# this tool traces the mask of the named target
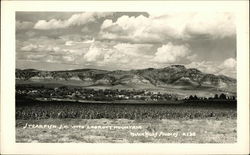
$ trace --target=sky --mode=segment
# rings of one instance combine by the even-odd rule
[[[125,70],[151,68],[163,68],[173,64],[180,64],[184,65],[188,68],[196,68],[206,73],[219,74],[235,78],[236,76],[236,29],[235,18],[233,14],[229,12],[211,12],[207,13],[201,12],[16,12],[16,68],[22,69],[57,70],[64,70],[88,68],[111,70]]]

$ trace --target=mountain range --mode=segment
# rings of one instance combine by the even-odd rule
[[[229,92],[236,93],[236,79],[231,78],[223,75],[217,75],[204,73],[197,69],[193,68],[187,68],[182,65],[172,65],[167,67],[158,69],[152,68],[133,70],[126,71],[122,70],[109,71],[105,70],[91,69],[79,69],[75,70],[53,71],[44,71],[32,69],[16,69],[16,84],[23,83],[51,83],[67,85],[74,85],[88,87],[98,87],[121,88],[144,88],[142,89],[151,88],[169,88],[177,90],[183,89],[194,90],[213,90],[225,92]]]

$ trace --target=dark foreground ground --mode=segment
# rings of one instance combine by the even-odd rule
[[[136,104],[94,103],[65,102],[63,101],[38,101],[27,99],[16,98],[16,142],[29,143],[33,142],[50,143],[62,143],[66,142],[77,143],[235,143],[237,138],[236,121],[237,114],[236,111],[236,102],[223,101],[196,103],[194,102],[174,104],[149,104]]]

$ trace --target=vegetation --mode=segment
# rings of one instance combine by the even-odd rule
[[[213,143],[229,143],[236,142],[236,120],[237,116],[236,103],[236,97],[223,94],[218,94],[209,98],[199,97],[192,95],[184,99],[180,99],[174,94],[166,94],[150,92],[143,90],[138,91],[134,90],[105,90],[85,89],[78,87],[67,87],[65,86],[53,88],[42,86],[16,86],[16,142],[45,142],[50,143],[57,142],[61,143],[68,142],[85,142],[98,143],[102,142],[121,143],[148,143],[152,142],[157,143]],[[50,124],[59,126],[62,125],[72,126],[76,125],[87,126],[134,126],[142,126],[142,129],[134,130],[127,129],[125,130],[112,130],[90,129],[90,130],[78,128],[61,129],[57,128],[53,129],[41,128],[22,128],[27,124],[43,125]],[[131,136],[131,132],[147,133],[178,132],[178,137],[169,136],[149,137],[140,136],[136,137]],[[182,136],[182,133],[188,133],[191,131],[197,134],[194,136]],[[51,100],[54,98],[61,99],[62,101]],[[38,100],[40,98],[45,100]],[[134,102],[128,102],[129,100]]]
[[[69,99],[95,101],[106,101],[127,100],[131,100],[154,101],[171,101],[184,100],[181,98],[179,98],[177,94],[161,93],[157,92],[153,92],[145,90],[129,90],[107,89],[97,89],[99,90],[91,89],[87,89],[79,87],[70,87],[64,86],[53,88],[46,88],[42,86],[17,85],[16,88],[16,96],[24,96],[35,99],[38,98],[46,98],[46,100],[50,100],[52,98],[65,99]],[[209,101],[220,100],[234,101],[236,100],[235,96],[227,96],[223,93],[219,95],[217,94],[216,93],[214,97],[205,98],[207,97],[197,97],[196,95],[192,96],[192,95],[187,98],[183,99],[186,101],[204,101],[211,100]]]
[[[227,96],[224,94],[217,94],[213,97],[208,98],[193,96],[192,95],[184,99],[178,99],[175,94],[165,94],[151,92],[144,90],[109,90],[111,89],[100,90],[76,88],[64,86],[61,87],[51,88],[28,86],[16,86],[16,119],[32,119],[65,118],[99,119],[101,118],[114,119],[124,118],[133,120],[148,119],[186,119],[220,117],[235,118],[236,116],[236,98],[233,96]],[[126,102],[120,102],[117,100],[123,100]],[[61,99],[60,101],[51,99],[57,99]],[[77,102],[81,100],[86,102]],[[134,102],[127,102],[131,100]],[[94,102],[96,101],[103,101],[101,102]],[[71,99],[73,100],[66,100]]]
[[[185,104],[123,104],[101,103],[83,103],[75,102],[43,101],[37,101],[24,99],[23,101],[19,99],[16,104],[16,119],[38,119],[61,118],[71,118],[94,119],[106,118],[109,119],[118,119],[120,118],[131,119],[192,119],[197,118],[195,119],[209,118],[213,117],[217,118],[222,117],[230,118],[234,118],[237,116],[236,111],[236,107],[232,104],[225,106],[225,103],[221,103],[213,104],[206,103],[198,106]]]

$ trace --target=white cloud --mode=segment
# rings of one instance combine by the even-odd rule
[[[235,78],[236,78],[236,73],[237,61],[233,58],[229,58],[227,59],[218,67],[222,70],[218,73],[225,75]]]
[[[54,56],[48,55],[44,58],[43,62],[44,60],[44,62],[53,63],[58,63],[61,61],[57,60],[58,58]]]
[[[210,61],[202,61],[198,62],[194,61],[189,64],[185,66],[188,68],[194,68],[198,69],[203,72],[205,73],[209,73],[212,74],[219,73],[217,72],[221,69],[218,68],[218,64],[214,62]]]
[[[52,29],[65,28],[69,26],[67,22],[65,21],[64,21],[53,19],[49,20],[48,22],[45,20],[40,20],[35,24],[34,28],[37,29],[46,29],[44,30],[48,29]]]
[[[96,21],[97,19],[112,15],[112,13],[106,12],[101,13],[91,12],[84,12],[86,13],[76,14],[72,15],[69,19],[65,20],[56,19],[52,19],[48,21],[44,20],[39,20],[34,26],[35,29],[45,29],[43,30],[51,29],[55,29],[66,28],[72,26],[77,26],[84,25],[88,23]]]
[[[157,49],[157,53],[156,51],[155,56],[153,59],[154,61],[162,63],[176,63],[180,61],[182,59],[186,57],[190,54],[190,51],[186,45],[174,45],[171,43],[167,43],[169,44],[164,45]]]
[[[169,39],[187,39],[198,36],[203,35],[213,38],[221,38],[229,36],[235,35],[235,31],[234,16],[229,13],[168,13],[166,14],[152,14],[148,17],[141,15],[137,17],[121,16],[115,21],[108,19],[104,21],[101,27],[100,37],[106,39],[117,39],[128,40],[136,42],[165,42]]]
[[[68,56],[63,56],[63,59],[67,62],[74,61],[75,59],[75,57],[71,55],[66,55]]]
[[[38,46],[33,44],[31,44],[21,47],[21,50],[24,51],[31,51],[37,48],[38,48]]]
[[[30,59],[37,60],[35,59],[40,59],[46,56],[44,55],[36,55],[38,54],[34,55],[30,54],[32,55],[27,55],[27,58]]]
[[[150,19],[146,17],[141,15],[137,17],[133,17],[126,16],[124,15],[117,19],[116,23],[109,19],[104,21],[101,27],[100,37],[102,38],[109,39],[120,39],[138,41],[150,41],[152,37],[153,38],[155,37],[153,32],[152,34],[149,30],[153,28],[149,26],[153,26],[149,23],[151,23]]]
[[[233,15],[232,14],[224,13],[203,13],[201,14],[195,14],[189,19],[187,24],[186,25],[186,33],[189,35],[209,35],[213,37],[222,38],[235,35],[236,31],[235,24],[235,19]]]
[[[102,49],[100,48],[98,48],[93,45],[91,45],[88,51],[84,56],[84,60],[89,61],[87,62],[91,62],[95,61],[94,62],[98,60],[98,59],[102,59],[103,58],[103,54],[104,54]]]
[[[114,48],[115,49],[121,53],[123,53],[127,55],[136,56],[140,57],[147,56],[150,51],[149,50],[154,46],[151,44],[137,44],[123,43],[119,43],[115,45]]]
[[[77,54],[82,54],[81,50],[82,51],[85,52],[85,49],[88,49],[91,44],[92,40],[78,41],[73,40],[75,39],[69,40],[63,38],[55,39],[54,39],[46,37],[39,37],[37,38],[32,38],[22,42],[21,41],[17,42],[17,52],[20,51],[31,51],[47,53],[47,52],[56,53],[66,54],[67,52],[71,52]],[[90,42],[90,43],[85,43],[88,42]]]
[[[53,52],[51,51],[56,52],[58,52],[62,49],[57,46],[50,45],[38,44],[29,44],[27,45],[26,45],[20,48],[21,51],[25,51],[27,52],[31,51],[38,52],[51,52],[49,51]]]
[[[65,42],[68,41],[80,42],[85,40],[89,40],[93,39],[93,36],[86,35],[76,34],[68,34],[60,36],[59,37],[60,39]]]
[[[225,60],[221,66],[221,67],[230,68],[236,68],[236,64],[237,64],[236,60],[233,58],[229,58]]]
[[[78,41],[69,40],[65,42],[65,45],[68,46],[75,46],[81,44],[89,44],[89,45],[95,42],[95,39],[90,40]]]
[[[152,66],[154,64],[153,63],[149,61],[152,59],[152,54],[151,56],[147,54],[146,55],[147,51],[150,51],[153,45],[147,44],[141,44],[119,43],[113,43],[95,41],[90,47],[87,53],[83,55],[81,62],[84,63],[88,62],[89,63],[94,66],[101,66],[106,68],[107,69],[125,69],[140,68],[144,68]],[[145,52],[144,55],[140,53]]]
[[[209,61],[193,62],[187,65],[186,67],[191,68],[196,68],[202,71],[202,72],[214,74],[219,75],[225,75],[231,77],[236,78],[236,60],[234,58],[230,58],[221,63]]]
[[[177,63],[181,61],[186,60],[192,56],[189,50],[187,45],[174,45],[170,43],[156,49],[155,45],[151,44],[141,44],[123,43],[87,40],[88,41],[66,41],[62,39],[56,40],[45,38],[36,38],[20,43],[17,50],[35,52],[34,54],[42,56],[43,54],[44,58],[40,62],[45,62],[49,61],[51,62],[63,63],[67,62],[71,63],[84,65],[88,63],[92,66],[101,66],[108,69],[133,69],[153,67],[165,67],[167,63]],[[23,59],[23,55],[29,55],[22,52],[18,52],[18,58]],[[34,57],[24,57],[28,60],[38,60]]]
[[[74,45],[74,42],[72,41],[66,41],[65,44],[66,46],[70,46]]]
[[[82,56],[82,54],[86,53],[88,49],[91,44],[90,43],[86,43],[74,41],[69,41],[65,43],[65,39],[53,39],[45,37],[40,37],[38,38],[32,38],[28,40],[21,42],[22,41],[17,41],[17,47],[16,45],[17,51],[17,59],[25,60],[29,61],[33,61],[48,62],[53,63],[53,62],[57,63],[61,62],[62,63],[71,63],[75,64],[76,60],[79,63],[77,60]]]
[[[92,43],[96,42],[95,41],[94,37],[92,40],[86,40],[81,43],[83,43],[87,44]]]

